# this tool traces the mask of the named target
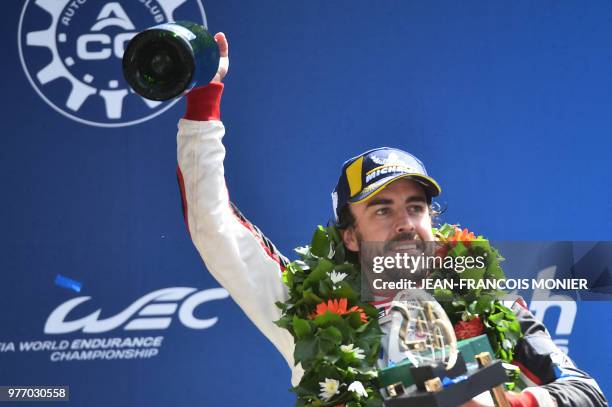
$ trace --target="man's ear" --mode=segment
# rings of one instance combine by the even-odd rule
[[[349,227],[341,231],[343,243],[348,250],[355,252],[359,252],[359,243],[357,237],[355,228],[353,226],[349,226]]]

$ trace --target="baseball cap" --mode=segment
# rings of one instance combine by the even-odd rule
[[[437,182],[428,175],[424,165],[418,158],[411,154],[395,148],[383,147],[367,151],[348,160],[343,164],[340,177],[332,195],[333,208],[336,222],[338,222],[341,211],[346,204],[362,202],[372,197],[390,183],[401,178],[410,178],[422,184],[429,198],[437,196],[441,193],[441,189]]]

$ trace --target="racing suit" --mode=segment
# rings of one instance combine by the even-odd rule
[[[292,371],[292,384],[297,386],[304,371],[300,365],[294,366],[294,342],[290,333],[274,324],[282,315],[274,303],[288,299],[287,287],[282,283],[281,276],[287,261],[261,231],[247,220],[230,201],[225,183],[223,162],[226,151],[222,143],[225,128],[220,120],[220,101],[224,84],[212,83],[207,86],[194,89],[187,96],[187,112],[178,125],[178,178],[183,201],[183,211],[190,236],[211,274],[229,293],[250,319],[283,355]],[[527,406],[577,406],[607,406],[606,400],[594,379],[574,366],[573,362],[554,344],[544,326],[535,318],[520,299],[511,306],[519,320],[524,336],[517,345],[515,364],[520,367],[523,380],[530,385],[513,404]]]

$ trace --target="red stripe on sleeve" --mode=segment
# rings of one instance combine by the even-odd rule
[[[285,268],[278,254],[273,252],[264,242],[261,238],[251,222],[246,219],[243,219],[234,212],[232,208],[230,208],[236,219],[241,224],[248,230],[250,231],[257,240],[264,251],[267,255],[279,265],[281,272],[285,272]]]
[[[188,219],[188,209],[186,195],[185,190],[184,179],[180,167],[177,167],[177,178],[179,186],[182,204],[182,208],[184,220],[188,233],[191,236],[189,228]]]
[[[542,380],[538,377],[532,372],[528,369],[520,362],[516,360],[513,360],[512,363],[520,368],[521,372],[522,373],[534,383],[538,386],[542,384]]]

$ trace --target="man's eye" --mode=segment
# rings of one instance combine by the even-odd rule
[[[376,210],[376,215],[385,215],[389,213],[390,211],[390,209],[386,207],[384,207]]]
[[[422,213],[425,211],[425,207],[421,205],[414,205],[409,207],[409,210],[414,213]]]

